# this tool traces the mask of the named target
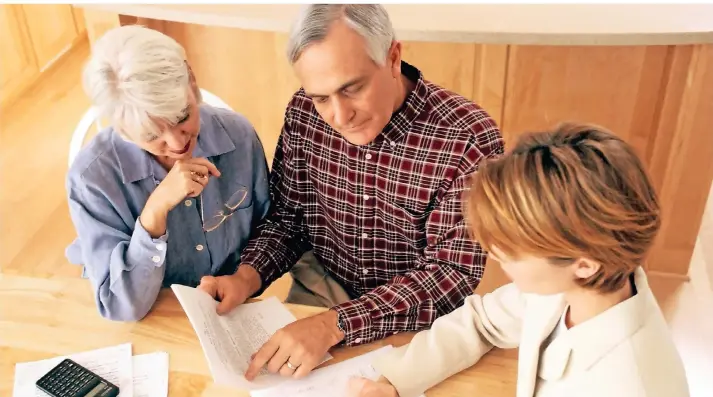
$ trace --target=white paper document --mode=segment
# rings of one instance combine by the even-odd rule
[[[13,397],[46,397],[47,395],[35,386],[35,382],[63,360],[69,358],[119,387],[120,391],[119,397],[133,397],[132,370],[132,359],[131,344],[124,344],[116,346],[105,348],[37,361],[16,364]]]
[[[251,356],[278,330],[296,320],[283,304],[275,297],[258,302],[240,305],[227,314],[219,316],[216,312],[218,302],[202,290],[181,285],[172,285],[172,288],[184,310],[196,333],[203,350],[215,383],[246,390],[254,390],[273,386],[283,382],[287,379],[276,374],[270,374],[265,369],[251,382],[245,379],[243,375],[249,366]],[[328,355],[325,360],[332,357]]]
[[[332,365],[312,371],[309,375],[301,379],[291,379],[276,386],[268,389],[258,390],[250,392],[252,397],[346,397],[349,379],[353,377],[362,377],[377,381],[380,375],[371,364],[376,357],[389,351],[393,347],[389,345],[357,357]]]
[[[154,353],[133,356],[133,397],[167,397],[168,393],[168,366],[169,362],[167,353],[163,352],[156,352]]]

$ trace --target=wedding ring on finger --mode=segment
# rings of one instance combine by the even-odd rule
[[[295,370],[300,366],[298,365],[294,365],[288,360],[286,364],[288,368],[294,371]]]
[[[191,175],[195,177],[197,177],[201,179],[205,179],[206,177],[206,175],[199,173],[191,171]]]

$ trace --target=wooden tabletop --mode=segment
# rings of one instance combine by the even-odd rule
[[[134,355],[164,350],[169,356],[169,396],[248,396],[247,392],[214,385],[202,350],[195,333],[172,291],[168,289],[162,291],[153,310],[144,320],[134,323],[111,322],[100,317],[95,307],[89,281],[77,278],[63,277],[48,279],[0,274],[0,377],[0,396],[12,396],[15,363],[37,360],[131,342]],[[498,397],[515,395],[516,351],[495,349],[473,367],[447,380],[426,393],[427,397],[477,395]],[[324,364],[329,365],[367,352],[388,344],[399,346],[408,342],[414,334],[400,334],[379,342],[354,348],[338,348],[331,352],[335,358]],[[289,310],[299,319],[319,312],[324,309],[288,304]]]
[[[419,41],[546,45],[662,45],[708,43],[713,42],[713,4],[385,4],[398,37],[402,40]],[[264,31],[287,32],[301,5],[290,4],[76,4],[82,8],[107,11],[119,14],[170,21]]]

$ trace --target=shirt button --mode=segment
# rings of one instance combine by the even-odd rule
[[[192,205],[192,201],[191,200],[187,200],[184,202],[185,206],[190,207]]]
[[[369,153],[368,152],[365,156],[366,159],[369,160],[372,158],[372,155]]]
[[[151,258],[154,263],[159,263],[161,260],[162,259],[158,256],[154,256]]]
[[[370,198],[370,196],[368,195],[364,195],[363,197],[365,201],[368,201]]]
[[[165,245],[161,244],[157,244],[156,247],[157,250],[160,251],[164,251],[165,249]]]
[[[202,251],[204,248],[204,246],[200,244],[199,244],[194,248],[198,251]]]
[[[365,274],[365,275],[369,273],[369,270],[367,269],[363,269],[363,274]]]
[[[368,234],[366,233],[364,233],[360,236],[365,239],[368,238]]]
[[[360,338],[356,338],[354,342],[358,344],[362,342],[362,339]]]
[[[390,145],[391,147],[395,147],[396,146],[396,142],[394,141],[390,141]]]

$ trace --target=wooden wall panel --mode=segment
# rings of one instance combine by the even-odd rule
[[[468,98],[473,99],[473,86],[476,44],[421,42],[402,42],[402,59],[420,69],[426,79],[447,89]]]
[[[713,177],[713,45],[675,46],[665,90],[661,94],[663,100],[658,128],[656,129],[651,149],[650,168],[662,205],[662,230],[650,260],[649,269],[654,272],[685,277],[688,273],[689,265],[703,216]]]
[[[507,75],[503,129],[508,143],[520,134],[528,131],[548,129],[565,120],[585,121],[602,125],[628,140],[644,156],[649,143],[648,137],[655,127],[656,101],[661,87],[668,47],[619,47],[511,46]]]
[[[506,82],[509,56],[509,45],[477,45],[476,48],[473,85],[473,100],[482,107],[495,119],[496,123],[502,127],[504,107]]]

